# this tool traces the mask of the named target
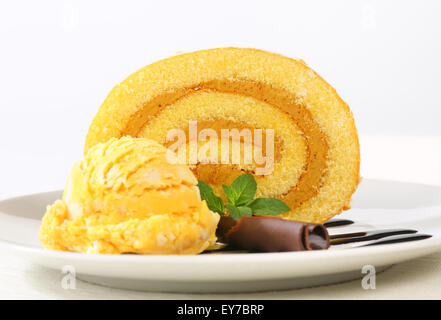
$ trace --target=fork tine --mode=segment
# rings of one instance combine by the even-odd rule
[[[334,218],[322,224],[327,228],[338,227],[353,224],[354,222],[354,221],[346,219]]]
[[[375,245],[379,245],[397,243],[405,242],[410,241],[421,240],[426,239],[432,237],[432,235],[424,234],[405,234],[403,235],[397,235],[391,236],[381,239],[378,240],[368,244],[361,245],[360,247],[363,247]]]
[[[333,235],[330,236],[331,242],[330,240],[331,245],[336,245],[349,243],[366,241],[379,239],[387,237],[396,235],[409,234],[414,234],[418,232],[416,230],[406,229],[386,229],[382,230],[377,230],[361,232],[350,233]]]

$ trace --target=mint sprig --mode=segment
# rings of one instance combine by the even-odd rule
[[[210,185],[202,181],[197,182],[200,190],[201,198],[206,201],[209,209],[218,213],[221,215],[225,215],[225,208],[228,210],[229,216],[237,220],[244,216],[261,215],[278,215],[288,211],[291,209],[282,201],[275,198],[254,198],[257,190],[257,184],[253,175],[246,173],[238,177],[229,185],[223,185],[222,188],[228,200],[228,203],[224,204],[220,197],[216,196]]]
[[[244,206],[240,206],[236,207],[235,205],[228,203],[225,205],[228,211],[230,216],[235,219],[238,220],[243,216],[252,216],[252,212],[251,208]]]
[[[222,186],[225,193],[230,203],[235,204],[233,205],[239,206],[243,205],[253,200],[257,189],[257,184],[252,174],[245,173],[240,176],[233,181],[230,186],[224,185]]]
[[[224,214],[224,204],[221,198],[215,195],[213,190],[210,185],[202,181],[198,181],[197,185],[200,191],[201,198],[207,202],[207,205],[210,210],[219,213],[222,217]]]
[[[250,203],[248,205],[254,214],[261,215],[276,215],[289,211],[290,209],[283,201],[273,198],[259,198],[254,200]]]

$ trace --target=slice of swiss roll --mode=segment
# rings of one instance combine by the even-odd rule
[[[322,223],[350,206],[350,200],[359,182],[359,143],[353,117],[348,106],[338,95],[334,89],[302,61],[255,49],[233,48],[219,48],[178,55],[149,65],[131,75],[112,90],[100,108],[89,129],[86,141],[85,150],[112,137],[130,136],[152,138],[178,154],[180,160],[188,164],[199,179],[212,185],[216,193],[221,197],[223,184],[230,184],[236,177],[245,172],[255,175],[258,184],[257,197],[276,197],[287,203],[291,210],[281,217],[308,222]]]

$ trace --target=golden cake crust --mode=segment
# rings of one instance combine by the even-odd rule
[[[276,136],[288,139],[290,134],[297,137],[288,144],[281,138],[283,147],[280,163],[276,168],[273,177],[256,177],[261,188],[259,196],[275,196],[287,202],[292,210],[283,217],[310,222],[323,222],[350,206],[350,199],[358,184],[359,178],[359,142],[353,118],[348,106],[338,95],[336,91],[302,61],[255,49],[237,48],[219,48],[178,55],[152,64],[141,69],[113,88],[98,112],[89,129],[86,140],[85,151],[97,143],[106,141],[110,138],[128,135],[152,138],[165,145],[165,129],[182,126],[183,120],[198,120],[215,123],[227,119],[242,121],[253,127],[265,125],[275,126]],[[284,115],[300,133],[295,132],[283,125],[250,113],[253,104],[260,110],[269,110],[282,119]],[[204,172],[205,176],[227,170],[217,166],[202,169],[200,165],[194,172]],[[235,103],[242,107],[240,111],[228,107],[228,93],[240,96]],[[298,160],[299,166],[294,165],[295,152],[305,153],[305,160]],[[216,106],[216,110],[206,108],[207,103],[215,105],[217,101],[223,101],[223,105]],[[230,172],[237,170],[236,174],[225,175],[232,179],[240,173],[241,168],[229,168]]]

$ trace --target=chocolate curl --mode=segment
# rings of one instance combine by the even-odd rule
[[[217,235],[219,239],[237,248],[255,251],[272,252],[315,250],[327,249],[330,243],[328,233],[325,227],[320,224],[307,223],[283,219],[278,217],[264,216],[246,216],[237,221],[230,217],[221,217],[217,231]]]

